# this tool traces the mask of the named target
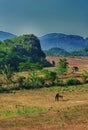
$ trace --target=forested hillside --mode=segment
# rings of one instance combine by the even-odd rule
[[[18,70],[20,62],[21,63],[27,62],[32,63],[38,63],[42,66],[44,67],[46,66],[50,66],[50,64],[47,60],[46,62],[45,56],[46,57],[44,52],[41,49],[40,42],[38,38],[32,34],[30,35],[24,35],[11,39],[4,40],[3,42],[0,42],[0,68],[1,68],[6,64],[10,64],[12,68],[13,67],[16,70]]]
[[[84,39],[82,36],[76,35],[68,35],[60,33],[49,33],[51,34],[47,34],[41,37],[40,36],[41,46],[43,50],[48,50],[52,48],[57,47],[58,49],[58,47],[65,50],[65,51],[70,52],[76,51],[83,48],[87,45],[88,45],[88,38]]]
[[[52,48],[48,50],[44,51],[46,55],[51,56],[69,56],[71,54],[63,49],[57,47],[53,47],[55,48]]]

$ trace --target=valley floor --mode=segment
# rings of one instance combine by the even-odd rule
[[[13,93],[5,94],[0,94],[0,114],[1,118],[0,119],[0,130],[88,130],[88,84],[84,85],[78,86],[75,87],[73,86],[66,88],[62,87],[62,88],[55,87],[51,88],[45,88],[37,90],[27,90],[17,91],[14,95]],[[23,106],[28,107],[26,108],[31,107],[31,108],[36,107],[45,108],[45,111],[39,113],[29,114],[24,114],[19,116],[17,115],[14,116],[12,115],[5,117],[4,118],[4,114],[1,116],[1,111],[3,113],[7,111],[8,110],[16,111],[18,109],[20,110]],[[55,95],[58,91],[64,97],[63,100],[61,98],[59,101],[55,101]]]

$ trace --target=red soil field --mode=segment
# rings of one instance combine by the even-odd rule
[[[66,58],[68,63],[69,63],[69,66],[78,66],[80,71],[86,70],[87,72],[88,68],[88,57],[64,57]],[[50,62],[52,63],[52,61],[56,61],[55,62],[56,67],[60,58],[64,58],[63,57],[49,56],[47,56],[46,59]]]

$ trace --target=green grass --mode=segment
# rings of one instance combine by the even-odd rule
[[[18,107],[20,106],[16,104],[15,107],[15,109],[11,110],[10,109],[2,111],[0,111],[0,117],[1,119],[4,118],[12,117],[24,115],[37,113],[41,113],[46,111],[46,108],[42,108],[34,106],[35,107],[28,107],[24,106]],[[2,107],[3,107],[3,106],[2,105]],[[3,109],[2,108],[2,110],[3,110]]]
[[[72,92],[76,91],[81,92],[87,92],[88,90],[88,84],[82,84],[84,85],[80,85],[66,86],[55,86],[47,88],[46,87],[42,88],[42,90],[47,91],[54,91],[67,92]]]
[[[0,113],[0,128],[3,129],[10,130],[19,128],[18,129],[32,130],[30,129],[34,128],[34,130],[41,130],[45,128],[45,129],[50,130],[54,129],[55,130],[61,130],[67,128],[66,130],[69,128],[69,124],[72,129],[79,130],[75,128],[83,129],[86,128],[85,130],[87,130],[88,118],[88,99],[87,101],[88,93],[88,84],[83,84],[85,85],[69,86],[63,86],[65,87],[57,86],[47,88],[43,88],[35,90],[22,90],[18,91],[14,94],[1,94]],[[63,94],[64,99],[57,102],[54,101],[54,96],[57,91],[59,91],[62,96]]]
[[[42,114],[42,113],[36,116],[31,116],[31,117],[30,119],[28,115],[28,118],[26,115],[26,119],[24,116],[24,118],[20,118],[20,121],[19,118],[15,119],[16,118],[11,118],[9,122],[9,120],[6,121],[5,119],[4,123],[2,120],[0,123],[1,128],[8,128],[12,129],[18,127],[20,129],[24,127],[27,128],[27,126],[30,130],[34,125],[36,129],[37,128],[39,127],[37,126],[41,126],[38,128],[42,129],[45,125],[47,129],[47,126],[51,127],[51,129],[52,129],[54,125],[54,129],[57,130],[62,130],[62,128],[66,129],[64,128],[68,125],[66,124],[73,123],[73,125],[76,125],[82,122],[87,123],[88,121],[88,114],[87,109],[88,111],[88,105],[83,105],[81,106],[77,105],[79,106],[69,107],[64,109],[56,113],[56,112],[52,114],[46,113],[48,114]],[[56,128],[55,126],[56,124]],[[82,128],[84,128],[83,126]]]

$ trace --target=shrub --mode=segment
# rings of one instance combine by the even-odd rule
[[[31,89],[39,88],[43,87],[45,84],[45,80],[41,77],[39,77],[35,71],[32,71],[29,76],[25,81],[25,88],[28,89],[33,88]]]
[[[54,81],[54,85],[58,85],[63,86],[64,84],[63,80],[59,80],[57,77]]]
[[[17,82],[18,82],[20,90],[22,88],[24,88],[24,83],[25,77],[23,76],[21,76],[19,77]]]
[[[88,72],[85,70],[84,70],[80,77],[82,78],[83,82],[83,83],[87,83],[88,82],[87,78],[88,80]]]
[[[58,70],[59,74],[63,74],[67,72],[68,67],[68,63],[66,58],[62,58],[64,59],[59,59],[58,66]]]
[[[74,78],[69,78],[66,80],[66,84],[69,85],[77,85],[82,83],[78,80],[79,79]]]

